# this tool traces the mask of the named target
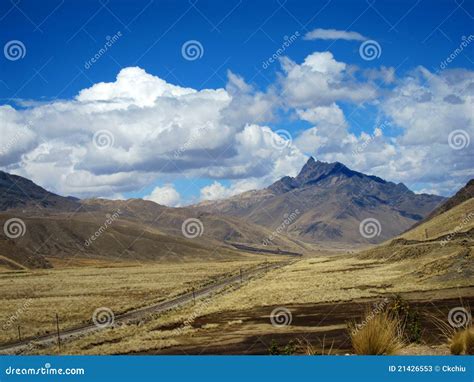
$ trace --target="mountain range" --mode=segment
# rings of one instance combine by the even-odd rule
[[[402,183],[396,184],[377,177],[354,171],[339,162],[331,163],[320,162],[310,158],[296,177],[284,177],[263,190],[249,191],[224,200],[202,202],[193,208],[222,215],[238,217],[275,231],[285,220],[285,215],[297,213],[298,217],[288,224],[285,230],[290,237],[309,243],[376,243],[384,241],[404,231],[425,217],[445,199],[443,197],[426,194],[417,194],[411,191]],[[380,225],[380,233],[370,240],[360,234],[359,226],[364,219],[376,219]]]
[[[207,201],[189,207],[173,208],[140,199],[118,200],[96,199],[81,199],[60,196],[47,191],[26,178],[0,171],[0,221],[4,225],[11,219],[21,219],[27,232],[14,239],[0,234],[0,261],[12,267],[50,267],[56,258],[66,259],[92,257],[126,260],[134,259],[139,261],[160,259],[173,261],[190,257],[203,259],[221,257],[226,259],[258,253],[286,253],[299,254],[312,253],[319,248],[337,245],[364,245],[378,243],[396,236],[426,217],[443,201],[443,197],[425,194],[416,194],[402,184],[397,184],[352,170],[340,163],[324,163],[310,158],[296,177],[284,177],[265,189],[250,191],[223,200]],[[360,226],[364,219],[375,219],[380,227],[378,234],[370,237],[361,235]],[[193,228],[198,231],[187,235],[184,228],[187,221],[194,222]],[[89,239],[100,232],[97,238]]]

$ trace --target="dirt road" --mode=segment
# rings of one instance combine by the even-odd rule
[[[218,292],[228,286],[245,282],[251,277],[260,276],[273,269],[277,269],[290,264],[294,261],[283,261],[278,263],[260,266],[252,270],[233,276],[225,278],[195,291],[186,293],[170,300],[124,313],[115,316],[114,320],[114,324],[121,323],[144,319],[151,314],[161,313],[182,306],[195,300],[201,299]],[[53,333],[4,345],[0,345],[0,354],[15,354],[25,352],[34,344],[46,346],[56,344],[58,339],[57,334]],[[85,325],[60,331],[60,338],[61,342],[67,341],[79,336],[85,335],[103,329],[92,323]]]

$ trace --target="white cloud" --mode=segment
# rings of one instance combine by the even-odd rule
[[[181,201],[181,197],[172,184],[166,184],[162,187],[155,187],[152,192],[148,195],[143,197],[143,199],[152,201],[159,204],[167,206],[174,207],[179,206]]]
[[[368,83],[363,83],[358,81],[353,78],[352,72],[345,63],[337,61],[330,52],[315,52],[305,58],[302,64],[297,64],[286,57],[282,58],[281,61],[285,75],[281,80],[284,98],[290,106],[302,108],[327,105],[337,101],[348,101],[356,103],[361,103],[375,98],[377,94],[375,87]]]
[[[104,197],[139,190],[171,174],[182,176],[241,179],[269,176],[277,165],[265,159],[261,153],[274,158],[282,153],[260,138],[261,148],[245,136],[249,135],[248,125],[253,124],[251,129],[271,131],[256,124],[272,118],[275,99],[273,95],[255,90],[240,77],[230,72],[227,88],[197,90],[173,85],[136,67],[121,69],[115,82],[96,84],[79,92],[75,99],[36,104],[19,111],[7,106],[0,107],[3,123],[0,127],[2,133],[14,142],[3,149],[5,153],[0,158],[5,170],[24,176],[58,193],[83,197]],[[93,141],[98,132],[105,132],[110,144],[103,148],[99,139]],[[14,132],[24,125],[26,121],[30,121],[21,139],[14,141]],[[291,150],[284,154],[292,159],[303,156],[296,150]]]
[[[295,175],[307,159],[305,153],[327,161],[338,160],[358,170],[374,174],[390,180],[402,181],[419,189],[435,189],[441,193],[451,192],[462,185],[472,173],[474,72],[465,70],[447,70],[437,75],[421,67],[404,77],[396,78],[393,68],[381,68],[362,72],[344,62],[337,61],[330,52],[317,52],[308,55],[300,65],[285,57],[281,60],[283,72],[267,91],[259,91],[231,71],[225,88],[197,90],[173,85],[138,68],[122,69],[114,82],[96,84],[81,91],[74,99],[42,103],[31,103],[18,110],[6,105],[0,106],[0,166],[7,171],[22,175],[57,193],[82,197],[109,197],[138,191],[158,181],[165,183],[178,177],[210,178],[217,181],[201,190],[201,198],[215,198],[265,186],[285,175]],[[274,144],[279,139],[268,125],[287,109],[312,126],[293,137],[293,144],[283,147]],[[381,121],[357,134],[353,133],[340,105],[344,102],[348,106],[356,104],[361,112],[368,103],[378,111],[378,119],[389,123],[379,131]],[[453,150],[448,143],[449,133],[457,129],[465,130],[470,137],[470,146],[462,150]],[[101,149],[93,140],[94,134],[103,129],[113,136],[113,145]],[[168,195],[168,204],[180,203],[169,184],[159,189],[156,195]],[[223,187],[220,179],[229,179],[230,187]],[[388,127],[397,128],[398,136],[392,136]],[[377,91],[373,81],[380,81],[382,90]],[[365,82],[356,73],[361,73],[369,80]]]
[[[212,184],[201,188],[200,192],[201,200],[215,200],[227,198],[235,194],[231,189],[226,187],[220,183],[215,180]]]
[[[308,32],[304,37],[305,40],[319,40],[317,39],[326,40],[345,40],[352,41],[350,40],[359,41],[363,41],[368,39],[357,32],[340,30],[332,29],[325,29],[317,28],[312,31]]]
[[[336,104],[297,110],[298,117],[316,125],[305,130],[295,139],[295,144],[304,152],[326,161],[340,161],[360,171],[377,175],[385,179],[405,183],[416,190],[433,190],[441,194],[450,194],[463,185],[472,177],[474,126],[473,104],[474,100],[474,73],[463,70],[446,71],[440,74],[431,73],[427,69],[420,67],[407,76],[396,81],[396,85],[378,104],[380,122],[374,125],[373,131],[356,135],[350,132],[342,111]],[[460,128],[470,137],[471,145],[459,150],[454,150],[449,144],[448,139],[450,132]],[[396,137],[388,137],[388,130],[397,128],[401,131]]]

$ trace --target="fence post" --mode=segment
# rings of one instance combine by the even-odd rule
[[[59,317],[57,312],[56,314],[56,323],[57,335],[57,339],[58,349],[61,350],[60,332],[59,325]]]
[[[19,324],[18,327],[18,337],[20,342],[22,341],[21,334],[21,328]]]
[[[243,275],[242,268],[240,268],[240,282],[242,285],[243,281]]]
[[[192,290],[193,302],[194,306],[196,302],[195,301],[195,288],[193,286]]]

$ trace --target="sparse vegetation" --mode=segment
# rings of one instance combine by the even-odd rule
[[[172,298],[195,287],[200,287],[226,274],[238,274],[240,267],[244,270],[255,266],[264,259],[258,259],[253,261],[204,262],[160,263],[151,263],[144,265],[136,265],[132,263],[107,264],[89,262],[88,266],[42,270],[0,272],[0,287],[2,303],[0,307],[0,343],[18,340],[18,326],[21,326],[22,338],[45,334],[55,330],[54,321],[55,312],[59,315],[61,328],[64,329],[90,322],[95,308],[107,307],[117,314]]]
[[[389,312],[395,314],[399,318],[405,339],[410,343],[419,343],[421,339],[422,331],[419,312],[411,308],[410,304],[399,295],[397,295],[389,307]]]
[[[456,331],[452,336],[450,340],[450,350],[451,354],[456,355],[466,354],[467,355],[474,355],[474,326],[470,326],[472,327]]]
[[[291,355],[295,354],[297,348],[293,340],[291,340],[284,346],[279,345],[275,340],[272,340],[268,351],[270,356],[271,355]]]
[[[364,325],[358,325],[354,323],[349,325],[350,335],[354,352],[359,355],[392,355],[397,353],[403,346],[402,329],[401,324],[397,316],[385,311],[373,315],[369,311],[364,318]]]

